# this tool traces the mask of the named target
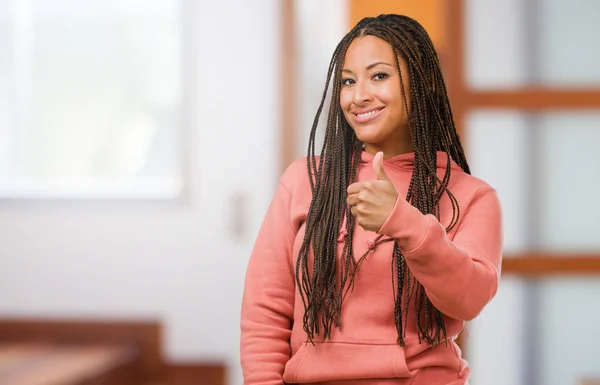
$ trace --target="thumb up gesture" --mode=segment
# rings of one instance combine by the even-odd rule
[[[378,152],[373,161],[373,169],[376,180],[364,182],[359,182],[351,184],[347,190],[348,195],[347,202],[351,207],[351,212],[356,218],[358,224],[366,230],[376,232],[380,229],[387,219],[392,211],[398,197],[398,193],[386,174],[383,165],[383,152]]]

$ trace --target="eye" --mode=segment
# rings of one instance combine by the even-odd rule
[[[346,78],[342,79],[341,83],[343,86],[348,85],[354,84],[354,80],[350,78]]]
[[[386,79],[389,75],[386,73],[381,72],[373,75],[372,79],[377,80],[382,80]]]

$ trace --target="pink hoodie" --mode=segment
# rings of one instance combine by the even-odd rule
[[[299,159],[288,168],[281,178],[273,200],[264,220],[248,265],[241,314],[241,361],[245,385],[276,385],[297,383],[374,385],[379,384],[466,384],[470,370],[454,340],[462,330],[465,322],[477,316],[496,293],[500,274],[502,243],[501,207],[495,190],[484,182],[465,173],[453,162],[449,189],[459,202],[460,222],[447,234],[445,228],[453,217],[449,197],[445,194],[441,203],[441,224],[433,215],[423,215],[415,208],[397,204],[378,233],[397,239],[412,273],[424,287],[432,303],[444,314],[448,341],[434,346],[418,342],[414,307],[410,305],[405,348],[398,344],[395,324],[391,261],[393,242],[383,243],[364,261],[355,280],[354,290],[348,293],[343,303],[341,319],[342,330],[335,328],[330,340],[315,339],[315,346],[308,342],[302,324],[304,309],[295,282],[295,263],[304,235],[304,225],[311,199],[311,194],[305,159]],[[384,161],[385,172],[395,186],[402,200],[406,195],[414,164],[414,153],[396,156]],[[378,234],[366,231],[357,225],[353,245],[356,258],[360,257],[369,247]],[[363,151],[357,181],[375,180],[372,168],[373,156]],[[438,175],[443,176],[448,158],[446,153],[438,151]],[[343,229],[337,238],[341,248],[346,235]]]

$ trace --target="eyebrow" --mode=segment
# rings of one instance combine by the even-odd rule
[[[384,65],[388,66],[393,67],[391,64],[383,62],[375,62],[366,67],[367,70],[370,70],[375,67],[379,65]],[[342,72],[345,72],[352,73],[352,71],[348,69],[343,69]]]

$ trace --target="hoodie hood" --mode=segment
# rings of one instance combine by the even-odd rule
[[[384,166],[391,166],[402,170],[411,171],[414,169],[415,159],[415,152],[409,152],[411,153],[400,154],[384,160]],[[447,153],[443,151],[437,151],[437,168],[445,170],[447,166],[449,157]],[[376,156],[365,151],[362,151],[361,156],[361,162],[365,165],[371,166],[371,165],[375,157]],[[451,159],[451,169],[462,171],[462,168]]]

